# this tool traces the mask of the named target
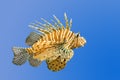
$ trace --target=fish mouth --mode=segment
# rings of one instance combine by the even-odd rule
[[[83,48],[86,43],[87,42],[85,38],[83,37],[81,37],[81,42],[80,43]]]

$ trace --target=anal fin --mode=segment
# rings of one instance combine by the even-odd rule
[[[41,61],[37,59],[34,59],[32,55],[30,55],[29,59],[29,63],[31,66],[36,67],[40,65],[41,63]]]

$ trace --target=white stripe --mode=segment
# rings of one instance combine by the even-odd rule
[[[55,41],[55,36],[54,35],[55,31],[52,32],[53,37],[53,41]]]
[[[45,34],[46,41],[48,41],[48,34]]]
[[[56,33],[57,41],[59,40],[58,34],[59,36],[59,30],[56,30]]]
[[[73,33],[69,36],[73,36],[69,38],[68,43],[69,44],[66,44],[67,49],[70,45],[73,45],[71,44],[74,39],[74,34]]]
[[[68,38],[68,36],[70,33],[70,31],[68,31],[66,35],[64,36],[66,36],[66,40],[70,40]]]
[[[43,37],[43,41],[45,41],[45,34]]]
[[[60,33],[61,37],[60,35],[60,41],[64,40],[63,39],[63,29],[61,29],[61,35]]]
[[[50,33],[50,41],[52,41],[52,37],[50,32],[49,35]]]
[[[63,40],[65,37],[65,35],[67,31],[67,29],[64,29],[63,34]]]
[[[71,34],[72,36],[72,31],[69,31],[69,34],[67,38],[68,38],[69,41],[70,39]]]

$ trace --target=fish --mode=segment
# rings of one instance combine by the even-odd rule
[[[47,66],[49,70],[56,72],[61,70],[64,69],[67,63],[68,62],[70,61],[74,54],[74,49],[80,47],[84,47],[84,46],[86,43],[86,39],[79,34],[81,33],[76,33],[72,31],[71,32],[72,23],[72,19],[68,20],[66,13],[64,13],[65,23],[66,25],[64,26],[58,18],[54,15],[53,14],[54,20],[52,20],[52,23],[51,23],[46,20],[42,18],[40,19],[45,22],[43,23],[37,21],[34,23],[32,23],[28,26],[34,29],[39,32],[31,32],[28,37],[27,36],[25,43],[30,47],[25,48],[21,47],[12,47],[13,53],[14,53],[14,57],[12,62],[16,65],[22,65],[27,61],[29,61],[29,64],[34,67],[38,67],[42,62],[42,61],[46,61]]]

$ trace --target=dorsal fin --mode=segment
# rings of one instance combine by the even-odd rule
[[[51,32],[47,30],[42,28],[37,24],[39,23],[33,23],[30,25],[28,26],[36,30],[38,30],[40,33],[45,34],[43,33],[47,33]]]
[[[31,32],[30,34],[26,39],[26,44],[30,46],[31,46],[41,38],[41,35],[36,33],[37,32]]]
[[[57,29],[59,30],[60,28],[58,23],[53,20],[51,21],[55,24],[54,25],[56,28]]]
[[[69,26],[71,29],[72,25],[72,19],[70,19],[70,23]]]
[[[46,27],[47,25],[49,29],[54,31],[55,30],[55,26],[53,25],[43,18],[40,19],[42,20],[46,23]]]
[[[53,16],[55,20],[56,21],[52,20],[53,23],[48,22],[48,21],[43,18],[40,19],[45,22],[44,24],[40,22],[36,21],[35,23],[32,23],[28,26],[32,28],[33,28],[43,34],[47,34],[57,30],[65,29],[64,25],[63,25],[59,19],[54,15]],[[66,29],[70,30],[70,29],[72,25],[72,20],[71,18],[70,23],[67,17],[66,13],[64,13],[64,16],[66,25]]]
[[[62,24],[58,18],[54,15],[53,16],[56,21],[57,21],[58,25],[59,26],[61,27],[59,28],[64,28],[63,24]]]
[[[69,29],[71,28],[72,24],[72,20],[71,18],[69,23],[68,20],[66,13],[64,13],[64,17],[66,22],[66,28]]]

